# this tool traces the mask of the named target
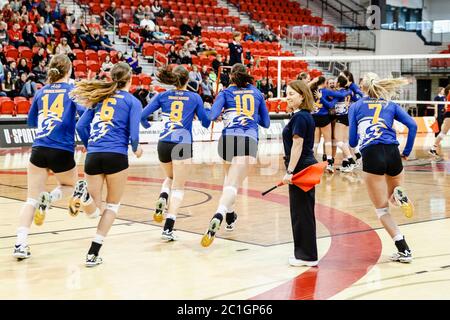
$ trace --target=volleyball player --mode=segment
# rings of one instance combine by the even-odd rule
[[[168,203],[166,219],[162,234],[162,240],[177,240],[173,230],[177,214],[183,199],[185,182],[189,174],[188,162],[192,157],[192,125],[195,114],[197,115],[203,126],[208,129],[210,123],[201,98],[198,94],[187,90],[189,75],[188,71],[182,66],[178,66],[171,70],[167,67],[160,70],[158,74],[158,80],[162,83],[175,86],[175,90],[170,90],[156,95],[142,112],[141,123],[146,128],[151,127],[147,120],[148,116],[158,109],[162,109],[162,117],[165,122],[164,128],[160,135],[157,149],[160,164],[166,176],[161,189],[154,216],[154,220],[160,223],[163,219],[163,213]]]
[[[334,98],[338,92],[339,96],[335,103],[336,117],[336,122],[334,130],[334,136],[337,141],[336,146],[342,151],[343,155],[343,159],[341,167],[338,169],[342,172],[351,172],[356,165],[356,163],[353,158],[348,144],[348,113],[352,92],[351,90],[347,89],[348,85],[348,79],[344,76],[339,76],[336,81],[337,85],[337,91],[334,92]]]
[[[139,145],[139,125],[142,108],[141,102],[130,93],[132,70],[127,63],[117,63],[111,70],[110,74],[112,81],[96,80],[83,80],[77,83],[71,95],[75,100],[88,108],[77,124],[77,131],[87,150],[85,165],[86,180],[78,180],[70,205],[72,211],[77,212],[81,205],[86,213],[93,218],[99,216],[102,205],[102,191],[105,184],[107,189],[106,198],[106,206],[102,213],[95,236],[86,257],[86,267],[92,267],[102,263],[99,253],[100,248],[118,213],[128,174],[128,146],[131,142],[132,151],[139,158],[142,154],[142,149]]]
[[[28,126],[37,128],[36,138],[32,147],[32,151],[28,166],[27,183],[28,187],[26,203],[22,207],[20,215],[20,225],[17,231],[17,238],[13,256],[19,259],[29,258],[31,254],[27,241],[29,230],[34,218],[35,225],[42,225],[47,211],[51,203],[70,195],[77,178],[77,171],[74,159],[76,113],[82,114],[84,108],[80,107],[70,99],[69,94],[74,87],[68,83],[72,68],[71,62],[67,55],[54,55],[50,62],[47,77],[47,84],[36,92],[28,116]],[[58,186],[50,193],[45,191],[45,187],[50,171],[54,173]]]
[[[334,159],[332,155],[332,133],[330,111],[334,106],[337,100],[330,101],[323,96],[322,92],[325,88],[326,77],[319,76],[315,81],[310,88],[315,98],[315,104],[312,113],[315,125],[314,149],[316,153],[322,134],[324,137],[324,142],[325,150],[323,160],[328,162],[327,168],[327,172],[334,173]]]
[[[224,128],[218,144],[218,151],[221,158],[226,161],[224,186],[217,210],[210,222],[208,229],[202,238],[201,244],[206,247],[212,243],[218,231],[225,216],[227,232],[234,230],[237,214],[233,211],[239,186],[247,176],[250,162],[256,160],[258,144],[258,125],[268,128],[271,123],[263,94],[257,88],[252,85],[254,78],[248,74],[245,65],[237,64],[232,67],[230,77],[231,83],[228,88],[219,93],[213,105],[209,116],[210,120],[216,120],[223,113]]]
[[[375,73],[369,73],[363,78],[362,89],[367,95],[353,105],[349,110],[350,134],[350,146],[355,147],[358,142],[358,134],[362,155],[364,178],[369,196],[376,209],[376,213],[382,224],[394,241],[398,252],[391,256],[391,260],[407,263],[412,261],[411,251],[403,235],[389,212],[389,202],[398,203],[406,217],[412,217],[414,210],[412,203],[401,186],[404,175],[403,171],[402,158],[407,158],[412,150],[417,130],[417,126],[414,120],[397,104],[389,101],[398,88],[408,83],[403,79],[380,79]],[[395,119],[408,127],[408,138],[402,154],[400,154],[396,137],[396,132],[392,126]]]
[[[429,151],[430,154],[434,156],[438,156],[438,154],[436,150],[442,141],[450,130],[450,103],[445,106],[444,120],[441,126],[441,130],[439,134],[436,138],[434,143],[432,147]],[[445,89],[444,94],[446,97],[447,102],[450,102],[450,85],[448,85]]]

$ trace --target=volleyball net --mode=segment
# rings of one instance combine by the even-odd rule
[[[273,98],[268,100],[276,101],[284,96],[285,85],[294,80],[304,71],[314,78],[321,75],[328,79],[335,79],[346,69],[353,74],[355,83],[359,84],[366,73],[371,72],[375,73],[381,78],[395,78],[402,77],[408,79],[408,85],[404,86],[393,99],[400,104],[413,116],[434,116],[438,114],[438,106],[449,102],[433,101],[438,94],[438,88],[448,85],[450,81],[450,54],[416,54],[414,55],[342,55],[320,56],[276,56],[268,57],[267,61],[256,67],[253,72],[256,77],[273,84]],[[273,112],[283,112],[283,107],[280,103],[273,108]]]

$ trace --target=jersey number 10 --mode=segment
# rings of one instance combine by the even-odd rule
[[[236,110],[237,114],[243,114],[251,118],[253,118],[255,107],[254,96],[250,94],[245,94],[241,96],[239,95],[238,94],[235,98],[236,106]]]

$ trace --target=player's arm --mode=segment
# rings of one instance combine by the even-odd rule
[[[78,121],[76,125],[76,130],[85,147],[87,148],[90,134],[90,125],[93,119],[95,114],[95,110],[93,109],[87,109]]]
[[[351,94],[352,92],[351,90],[347,90],[335,91],[327,89],[322,89],[322,94],[325,98],[329,97],[342,99]]]
[[[87,109],[83,106],[79,105],[79,104],[74,102],[76,106],[76,112],[80,118],[83,115],[86,110]]]
[[[408,157],[412,150],[414,143],[417,131],[417,125],[413,118],[399,105],[395,103],[395,119],[405,125],[408,129],[408,135],[406,144],[404,149],[402,153],[402,156]]]
[[[336,104],[338,99],[336,98],[335,97],[332,101],[328,100],[322,96],[320,100],[320,102],[325,108],[330,109],[334,108]]]
[[[209,115],[210,111],[205,109],[203,105],[203,102],[200,96],[197,96],[197,103],[196,110],[196,114],[198,118],[201,122],[202,126],[206,128],[209,128],[211,121],[209,118]]]
[[[149,115],[151,114],[160,108],[160,103],[159,99],[160,95],[159,93],[152,98],[147,106],[142,111],[141,115],[140,122],[144,128],[149,128],[150,124],[147,119],[148,119]]]
[[[360,98],[364,96],[363,92],[362,92],[357,84],[353,83],[352,83],[350,87],[350,88],[353,92],[357,98]]]
[[[264,128],[269,128],[270,124],[270,118],[269,113],[267,109],[266,103],[264,98],[261,93],[259,98],[260,100],[260,104],[258,112],[259,112],[258,123],[258,124]]]
[[[139,145],[139,133],[142,109],[140,101],[136,99],[133,99],[131,103],[131,110],[129,119],[130,137],[130,142],[132,149],[133,152],[136,153],[138,149]]]
[[[37,95],[35,95],[31,106],[29,111],[27,121],[27,125],[31,128],[36,128],[38,125],[38,106],[37,102],[38,102],[40,97]]]
[[[349,144],[352,148],[356,147],[358,143],[358,139],[357,126],[358,126],[356,118],[356,114],[355,109],[356,109],[356,105],[355,105],[349,109],[349,115],[348,113],[349,123]]]
[[[217,119],[220,115],[222,112],[223,108],[225,104],[225,97],[222,90],[222,92],[219,93],[214,102],[210,112],[209,115],[209,120],[213,121]]]

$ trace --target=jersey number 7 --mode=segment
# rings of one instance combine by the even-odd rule
[[[381,112],[382,106],[382,104],[368,104],[369,109],[375,109],[374,115],[372,119],[372,124],[377,124],[379,121],[379,116]]]

